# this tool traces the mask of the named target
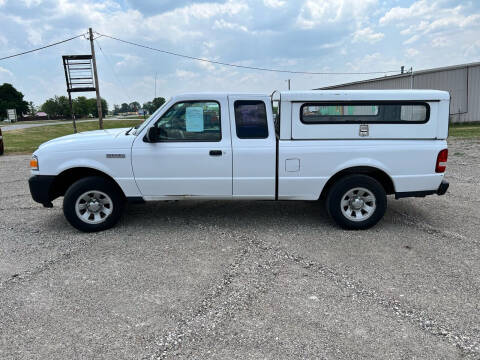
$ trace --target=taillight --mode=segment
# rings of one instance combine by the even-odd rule
[[[440,151],[437,157],[436,166],[436,170],[435,168],[436,173],[441,173],[445,172],[447,163],[448,153],[448,149],[444,149]]]

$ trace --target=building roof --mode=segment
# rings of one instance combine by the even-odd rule
[[[387,80],[412,76],[412,72],[407,72],[400,74],[392,75],[363,80],[353,82],[345,83],[319,88],[313,90],[322,90],[335,89],[339,87],[354,85]],[[472,67],[480,66],[480,62],[471,62],[473,63],[462,64],[450,66],[421,70],[417,71],[413,71],[413,75],[417,75],[431,73],[454,70]]]

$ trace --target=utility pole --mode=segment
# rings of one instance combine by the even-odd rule
[[[292,89],[291,88],[291,79],[288,79],[286,80],[288,84],[288,90]]]
[[[96,63],[95,52],[94,48],[93,37],[92,28],[89,28],[89,38],[91,47],[91,51],[93,67],[94,73],[95,87],[97,102],[97,106],[99,121],[99,128],[103,130],[103,119],[102,106],[100,94],[99,89],[98,77]]]
[[[155,72],[155,85],[154,100],[157,96],[157,72]]]

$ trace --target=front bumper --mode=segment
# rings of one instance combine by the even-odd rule
[[[33,200],[41,204],[45,207],[52,207],[53,205],[51,202],[51,190],[52,184],[56,176],[44,175],[34,175],[29,178],[29,186],[31,195]]]
[[[395,199],[397,199],[409,197],[426,197],[424,196],[435,194],[440,195],[444,195],[447,191],[449,187],[449,185],[448,181],[444,180],[443,179],[440,185],[437,190],[418,191],[408,192],[396,192],[395,195]]]

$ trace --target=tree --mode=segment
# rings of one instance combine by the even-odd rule
[[[152,102],[150,101],[147,102],[143,104],[143,109],[147,111],[148,111],[148,113],[152,114],[154,111],[154,107]]]
[[[75,116],[79,118],[83,117],[87,117],[91,112],[91,108],[87,98],[84,96],[80,96],[73,100],[73,109]]]
[[[69,99],[65,96],[56,96],[47,100],[40,108],[40,110],[48,114],[49,118],[56,117],[71,118]]]
[[[113,115],[117,115],[121,112],[120,107],[119,105],[115,104],[112,113],[113,111]]]
[[[121,105],[120,112],[123,113],[129,112],[129,105],[126,103],[122,103]]]
[[[61,96],[57,97],[56,95],[55,99],[56,99],[59,110],[59,115],[60,115],[65,118],[71,118],[70,106],[69,99],[65,96]]]
[[[7,109],[16,109],[17,115],[20,116],[28,112],[28,103],[23,100],[24,95],[20,92],[15,89],[10,83],[5,83],[0,86],[0,118],[7,118]]]
[[[42,105],[40,109],[44,112],[50,117],[48,118],[57,117],[59,114],[59,107],[57,102],[54,98],[50,98],[43,104]]]
[[[154,107],[154,111],[153,109],[152,114],[155,111],[165,103],[165,98],[161,97],[155,97],[152,102]]]
[[[133,102],[128,105],[129,106],[129,110],[130,112],[134,112],[138,111],[139,108],[140,110],[140,104],[136,101]]]
[[[151,114],[154,112],[161,106],[165,103],[165,98],[161,97],[156,97],[158,98],[154,98],[153,101],[149,101],[143,104],[143,108],[149,112]]]
[[[98,117],[98,110],[96,98],[91,98],[87,100],[88,106],[88,111],[89,109],[88,115],[93,115],[93,117]],[[102,108],[102,112],[104,118],[108,113],[108,107],[107,103],[105,99],[101,98]]]
[[[35,116],[36,112],[37,112],[37,108],[36,107],[32,101],[28,102],[28,114],[32,116]]]

